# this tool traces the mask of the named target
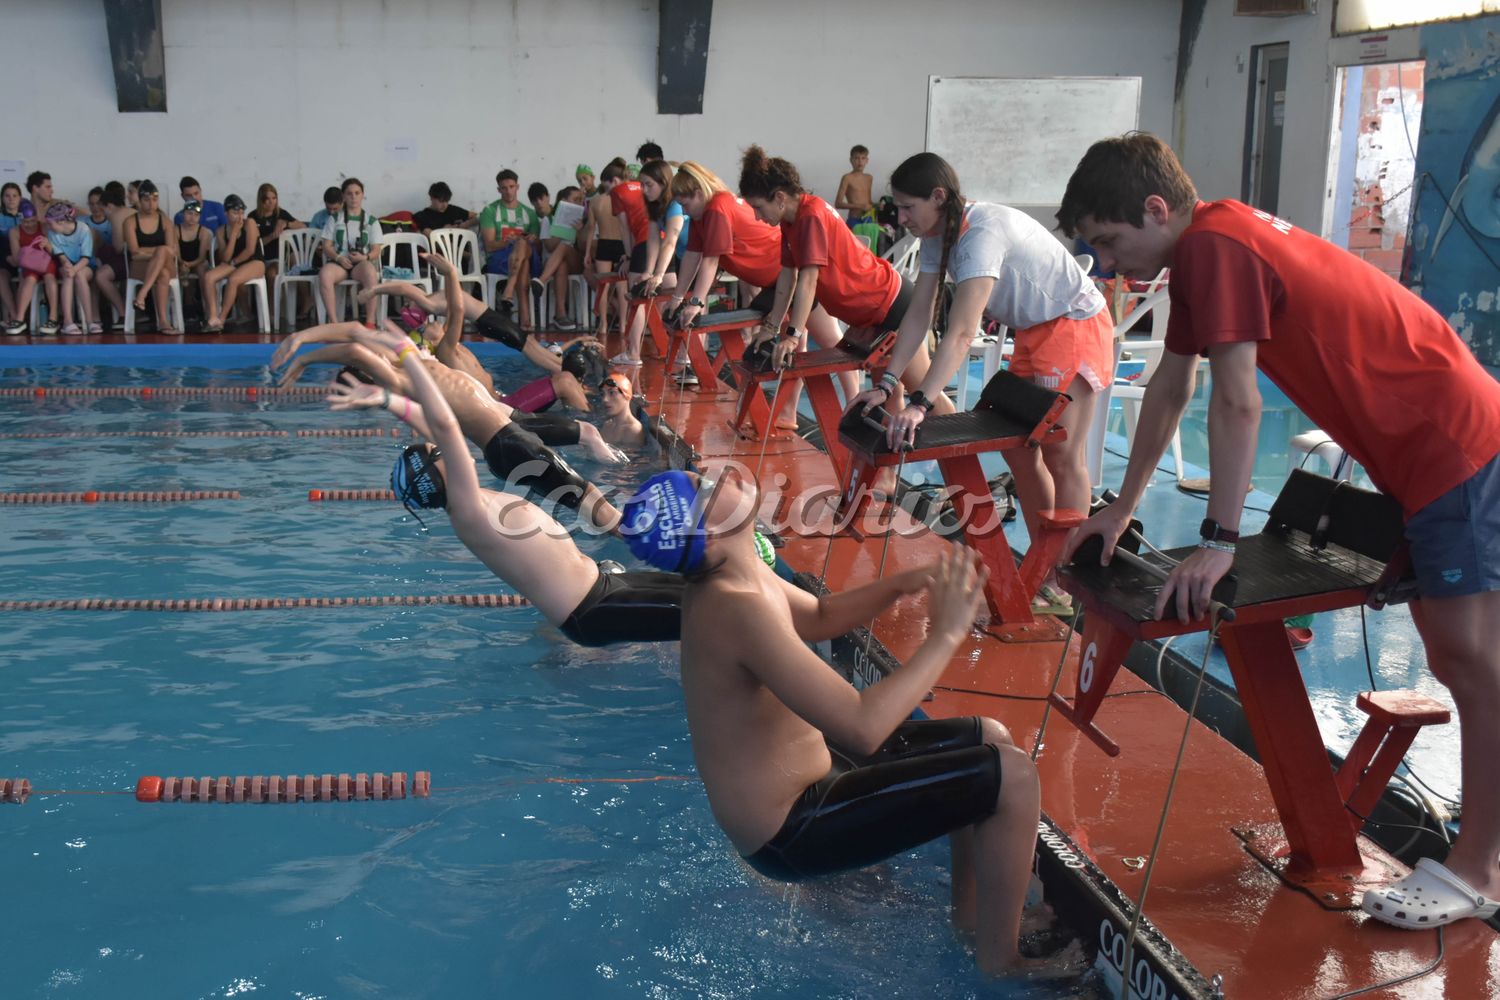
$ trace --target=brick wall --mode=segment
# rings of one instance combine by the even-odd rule
[[[1422,97],[1423,63],[1419,62],[1366,66],[1360,95],[1358,159],[1347,248],[1399,281],[1408,226],[1414,158],[1410,143],[1416,139]],[[1402,126],[1402,97],[1411,141]]]

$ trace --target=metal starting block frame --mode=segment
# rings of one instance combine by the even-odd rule
[[[839,482],[845,481],[848,469],[847,452],[839,438],[839,423],[843,416],[843,405],[836,390],[836,375],[849,371],[869,372],[876,377],[885,370],[895,339],[895,333],[868,327],[849,329],[839,344],[829,348],[796,353],[789,367],[780,371],[770,368],[768,355],[746,355],[735,363],[734,371],[741,392],[732,427],[743,436],[758,439],[773,432],[771,423],[762,416],[763,409],[756,401],[764,402],[763,387],[766,383],[781,384],[780,392],[787,392],[789,383],[803,382],[816,418],[822,430],[825,447]],[[744,429],[747,422],[752,426],[747,436]]]
[[[1070,401],[1067,395],[1045,389],[1003,370],[987,383],[973,411],[927,417],[918,428],[914,445],[903,453],[889,450],[883,424],[853,411],[838,424],[838,440],[848,449],[849,463],[837,517],[855,537],[862,537],[856,527],[871,499],[871,487],[879,470],[914,461],[937,461],[968,544],[979,552],[990,574],[985,591],[993,633],[1005,641],[1044,641],[1060,638],[1067,629],[1054,618],[1034,615],[1030,603],[1060,555],[1069,531],[1084,520],[1084,512],[1061,510],[1039,512],[1040,537],[1033,539],[1018,569],[978,456],[988,452],[1012,452],[1066,440],[1066,431],[1056,423]]]
[[[1296,469],[1276,500],[1264,531],[1241,538],[1237,546],[1235,593],[1214,595],[1234,610],[1234,620],[1221,623],[1219,636],[1280,820],[1279,827],[1235,829],[1249,851],[1290,884],[1302,888],[1329,909],[1353,909],[1365,889],[1405,872],[1400,863],[1358,833],[1363,823],[1351,810],[1367,816],[1420,727],[1449,721],[1444,706],[1412,692],[1362,693],[1357,704],[1371,716],[1339,772],[1333,770],[1283,620],[1289,617],[1367,604],[1377,608],[1413,597],[1400,507],[1390,497]],[[1060,573],[1061,583],[1086,607],[1085,627],[1072,700],[1054,692],[1051,706],[1108,754],[1117,756],[1119,748],[1094,721],[1132,643],[1209,630],[1208,618],[1188,622],[1151,617],[1162,581],[1122,558],[1100,568],[1097,546],[1088,546]],[[1194,546],[1164,552],[1173,563],[1186,557]]]

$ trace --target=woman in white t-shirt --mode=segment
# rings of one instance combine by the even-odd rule
[[[964,202],[953,167],[934,153],[922,153],[905,160],[891,176],[891,187],[901,223],[922,240],[920,273],[887,370],[914,390],[891,422],[888,438],[892,447],[914,440],[916,430],[929,412],[952,412],[954,408],[942,391],[968,358],[969,346],[986,316],[1012,329],[1016,344],[1009,370],[1044,387],[1068,394],[1072,398],[1059,422],[1067,431],[1066,441],[1008,456],[1030,535],[1037,538],[1036,511],[1055,509],[1088,510],[1090,485],[1084,449],[1097,395],[1114,376],[1113,326],[1105,300],[1062,243],[1029,215],[999,204]],[[936,317],[939,291],[945,275],[957,284],[945,334],[930,360],[924,348],[927,332]],[[882,405],[895,387],[891,379],[855,398],[854,406]]]
[[[321,290],[328,317],[338,319],[335,295],[335,284],[348,277],[359,282],[361,289],[371,288],[380,281],[379,260],[382,234],[377,218],[363,210],[364,187],[357,178],[349,177],[342,183],[343,208],[328,217],[320,233],[325,262],[319,273]],[[365,306],[365,324],[371,328],[375,327],[376,299],[373,295]]]

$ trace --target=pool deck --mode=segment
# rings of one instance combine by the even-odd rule
[[[1231,828],[1276,825],[1277,816],[1260,764],[1196,720],[1152,882],[1146,917],[1159,933],[1150,964],[1131,963],[1146,996],[1211,995],[1218,976],[1224,997],[1328,997],[1422,969],[1436,955],[1434,934],[1386,927],[1357,912],[1328,910],[1304,892],[1290,888],[1248,853]],[[1056,830],[1042,841],[1043,871],[1098,879],[1083,896],[1102,896],[1092,925],[1081,927],[1088,945],[1121,951],[1117,892],[1134,901],[1143,883],[1138,860],[1150,852],[1187,715],[1165,696],[1109,698],[1096,720],[1123,748],[1111,758],[1054,712],[1040,761],[1044,817]],[[959,651],[924,711],[933,716],[991,715],[1004,722],[1020,746],[1031,747],[1062,652],[1061,642],[1005,643],[975,630]],[[900,532],[887,548],[880,537],[833,539],[788,535],[782,556],[796,569],[817,575],[827,561],[827,587],[838,590],[875,580],[883,560],[886,574],[930,562],[944,544],[937,535],[918,529]],[[705,471],[731,459],[756,467],[762,443],[743,439],[729,429],[738,394],[725,386],[697,391],[662,385],[660,366],[648,361],[641,380],[649,400],[663,399],[662,414],[696,450]],[[1445,960],[1436,972],[1405,986],[1373,992],[1371,996],[1474,998],[1500,995],[1500,936],[1493,927],[1470,919],[1446,929]],[[836,484],[825,454],[792,434],[766,444],[761,483],[784,474],[787,495]],[[899,660],[912,654],[925,637],[926,613],[919,599],[903,600],[874,624],[875,639]],[[1202,503],[1164,486],[1153,501],[1177,507],[1176,516],[1159,510],[1159,523],[1190,523],[1194,535]],[[1135,675],[1123,670],[1110,693],[1154,691]],[[1061,691],[1070,695],[1080,644],[1075,638],[1068,649]],[[1167,968],[1184,959],[1197,975],[1167,976]],[[1360,657],[1358,648],[1330,649],[1324,655]],[[1074,853],[1087,859],[1086,872],[1067,863]],[[1046,866],[1049,852],[1063,864]]]
[[[1195,721],[1144,913],[1152,929],[1137,942],[1133,975],[1146,997],[1213,996],[1216,979],[1224,997],[1327,997],[1420,970],[1437,955],[1434,934],[1388,928],[1355,912],[1326,909],[1306,893],[1290,888],[1248,853],[1231,828],[1275,824],[1277,817],[1260,764],[1207,726]],[[1120,964],[1124,918],[1143,885],[1138,861],[1150,852],[1187,715],[1130,671],[1122,671],[1110,693],[1142,693],[1106,700],[1097,721],[1122,747],[1113,759],[1054,712],[1040,760],[1045,828],[1039,866],[1049,895],[1072,917],[1106,973]],[[934,716],[990,715],[1005,723],[1021,746],[1031,747],[1063,652],[1062,642],[1005,643],[977,629],[965,641],[924,710]],[[902,530],[887,543],[878,531],[862,540],[803,536],[787,531],[782,555],[795,569],[817,576],[827,562],[827,586],[837,591],[877,577],[924,564],[940,553],[943,539],[896,512]],[[738,395],[724,385],[684,390],[663,383],[660,363],[648,359],[636,387],[692,447],[706,472],[731,459],[756,468],[762,443],[740,437],[728,426]],[[1500,995],[1500,936],[1493,927],[1470,919],[1446,929],[1444,961],[1430,976],[1367,996],[1472,999]],[[786,495],[836,486],[828,457],[797,435],[774,437],[765,448],[762,482],[784,475]],[[1147,533],[1161,544],[1182,544],[1201,515],[1202,504],[1165,485],[1150,492]],[[909,656],[925,638],[926,613],[920,597],[903,600],[874,623],[878,645],[898,660]],[[1363,657],[1346,628],[1320,629],[1315,655],[1338,662]],[[31,342],[71,346],[86,343],[181,344],[183,338],[107,336]],[[274,343],[277,335],[188,336],[187,344]],[[1070,695],[1080,644],[1075,638],[1065,655],[1061,693]],[[1181,642],[1196,661],[1203,643]],[[4,339],[0,347],[28,343],[25,337]],[[28,351],[0,352],[22,363]],[[1011,531],[1012,546],[1024,540],[1024,532]]]

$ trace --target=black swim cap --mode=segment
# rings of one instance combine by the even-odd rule
[[[596,341],[578,341],[564,350],[561,362],[561,369],[575,376],[582,385],[595,387],[599,386],[607,373],[607,361],[603,347]]]
[[[446,507],[446,493],[444,480],[435,462],[442,456],[437,448],[429,444],[406,446],[402,451],[392,471],[391,487],[396,496],[410,512],[416,515],[417,509],[430,509]]]

